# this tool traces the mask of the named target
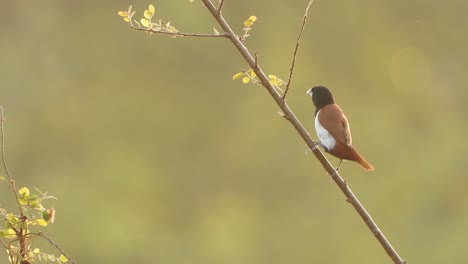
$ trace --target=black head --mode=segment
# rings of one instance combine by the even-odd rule
[[[320,110],[320,109],[329,104],[333,104],[334,103],[334,99],[332,94],[329,89],[323,86],[317,86],[308,90],[306,93],[311,97],[314,104],[316,108],[316,111]]]

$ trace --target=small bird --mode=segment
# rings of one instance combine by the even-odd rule
[[[332,94],[329,89],[323,86],[317,86],[308,90],[306,94],[311,97],[316,108],[315,113],[315,128],[321,145],[325,150],[327,152],[341,160],[337,168],[338,171],[343,159],[355,161],[368,171],[374,170],[374,167],[365,160],[352,146],[352,137],[348,121],[340,107],[336,105]]]

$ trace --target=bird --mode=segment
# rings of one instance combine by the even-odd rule
[[[351,132],[348,120],[340,107],[335,103],[333,95],[329,89],[323,86],[316,86],[307,90],[306,94],[311,97],[315,108],[315,128],[320,144],[326,152],[340,159],[339,166],[335,169],[338,171],[343,160],[349,160],[357,162],[367,171],[373,171],[374,167],[364,159],[364,157],[359,154],[352,145],[352,139]]]

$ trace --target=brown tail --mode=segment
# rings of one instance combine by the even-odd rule
[[[335,148],[330,151],[326,151],[328,152],[336,157],[340,158],[341,159],[351,160],[356,162],[360,164],[365,170],[369,171],[373,171],[374,167],[370,164],[351,146],[347,146],[341,143],[337,142]]]
[[[353,151],[355,154],[352,160],[353,160],[360,164],[365,170],[369,171],[373,171],[374,169],[374,167],[364,159],[364,157],[359,154],[352,146]]]

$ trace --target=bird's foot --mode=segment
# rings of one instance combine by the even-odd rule
[[[336,169],[337,173],[339,170],[343,160],[341,158],[340,161]]]

